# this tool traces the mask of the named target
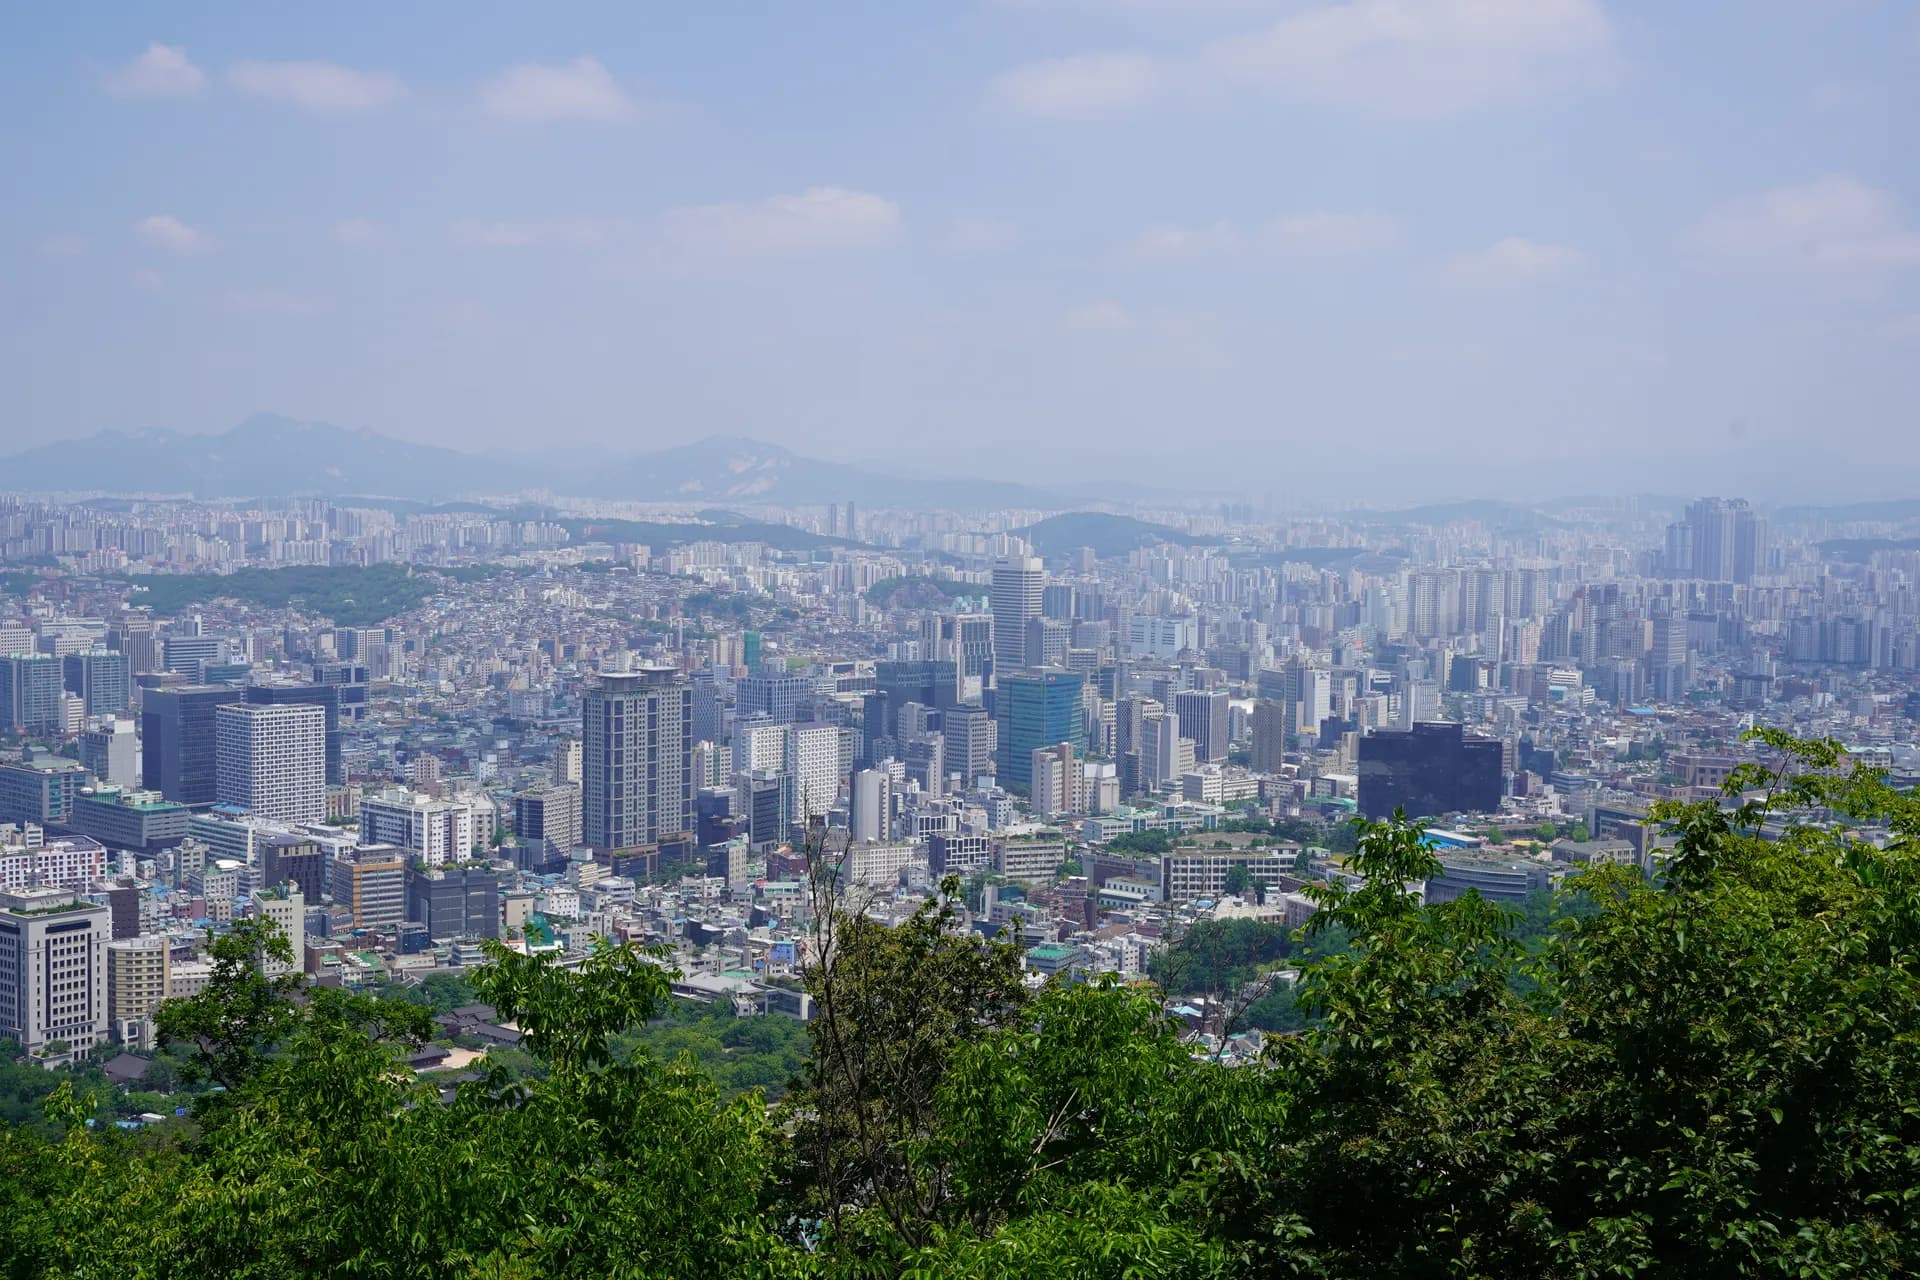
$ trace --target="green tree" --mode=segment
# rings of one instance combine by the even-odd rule
[[[1253,883],[1251,873],[1245,862],[1236,861],[1228,867],[1225,878],[1225,891],[1230,895],[1243,896],[1249,892]]]
[[[951,1055],[1014,1015],[1025,1000],[1018,949],[956,931],[959,881],[949,876],[940,895],[899,926],[887,926],[836,901],[819,914],[805,978],[816,1012],[808,1027],[814,1052],[787,1103],[793,1131],[791,1183],[801,1205],[837,1231],[864,1214],[875,1214],[903,1243],[927,1244],[928,1226],[950,1189],[916,1162],[914,1152],[936,1123],[935,1095]]]

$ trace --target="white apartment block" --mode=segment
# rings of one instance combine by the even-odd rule
[[[233,704],[216,708],[216,794],[219,802],[243,808],[255,816],[285,822],[324,822],[326,814],[325,710],[317,705],[281,704]]]
[[[470,802],[460,799],[437,800],[427,796],[398,789],[362,797],[360,813],[360,840],[363,845],[395,845],[409,852],[409,861],[421,861],[430,867],[462,862],[471,857],[474,846],[481,841]]]
[[[107,864],[106,849],[100,842],[83,836],[65,836],[47,840],[38,825],[0,827],[0,891],[37,887],[80,889],[105,875]]]
[[[108,1029],[106,945],[112,931],[109,907],[77,900],[71,892],[47,887],[0,892],[0,1036],[14,1039],[31,1053],[60,1041],[76,1052],[88,1049],[106,1038]]]

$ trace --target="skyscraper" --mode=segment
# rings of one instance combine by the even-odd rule
[[[964,785],[971,787],[980,776],[993,773],[995,766],[995,723],[982,706],[970,704],[949,709],[943,713],[943,735],[946,741],[945,767],[949,773],[960,773]]]
[[[1000,683],[996,709],[999,721],[999,782],[1027,789],[1030,785],[1032,751],[1066,742],[1082,753],[1087,744],[1083,707],[1084,677],[1078,673],[1053,670],[1010,674]]]
[[[244,808],[255,816],[286,822],[320,822],[326,819],[326,770],[325,711],[317,705],[280,705],[229,704],[217,707],[214,719],[216,746],[216,796],[219,802]]]
[[[1193,740],[1195,761],[1200,764],[1217,763],[1227,759],[1230,743],[1229,713],[1230,700],[1226,689],[1179,692],[1175,698],[1175,706],[1182,733]]]
[[[64,729],[62,664],[57,657],[39,655],[12,655],[0,657],[0,729],[33,734],[59,733]]]
[[[147,788],[161,791],[167,800],[190,805],[210,805],[217,800],[218,780],[215,709],[234,702],[236,691],[228,686],[187,686],[178,688],[146,690],[142,698],[141,730],[143,783]]]
[[[1018,671],[1030,665],[1026,651],[1028,622],[1041,615],[1045,581],[1042,562],[1034,557],[1003,557],[992,569],[990,599],[993,619],[994,671],[1002,675]],[[1023,776],[1029,769],[1024,762],[1019,768]]]
[[[109,650],[97,649],[67,655],[63,660],[65,690],[83,699],[85,714],[89,716],[117,714],[129,707],[131,683],[126,655]]]
[[[875,691],[865,699],[865,730],[868,740],[899,737],[901,731],[899,721],[901,708],[912,702],[943,711],[958,705],[958,664],[952,660],[929,661],[881,661],[875,664]]]
[[[341,686],[337,684],[292,683],[288,684],[251,684],[244,691],[244,702],[260,705],[313,705],[321,707],[325,714],[326,780],[329,784],[339,784],[345,781],[341,757]]]
[[[1447,722],[1414,723],[1408,731],[1380,731],[1360,739],[1358,765],[1358,808],[1366,818],[1383,819],[1402,807],[1411,817],[1432,817],[1455,811],[1498,812],[1501,802],[1503,749],[1499,741],[1466,736],[1462,724]]]
[[[583,698],[583,842],[597,851],[623,850],[658,843],[664,836],[692,831],[691,748],[691,685],[672,668],[651,668],[629,673],[604,673]]]

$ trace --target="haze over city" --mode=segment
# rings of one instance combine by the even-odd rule
[[[0,29],[0,778],[0,1271],[19,1280],[390,1277],[394,1280],[1273,1280],[1802,1280],[1920,1275],[1920,5],[1900,0],[990,0],[662,5],[172,3],[12,7]]]
[[[1920,195],[1911,161],[1920,109],[1920,27],[1906,4],[1761,0],[1738,10],[1574,0],[1360,0],[1332,5],[1229,0],[985,0],[980,4],[654,9],[608,4],[503,14],[450,5],[335,6],[318,15],[233,5],[102,11],[75,25],[57,8],[16,9],[6,20],[1,161],[16,180],[0,217],[0,378],[7,387],[0,453],[109,428],[220,432],[258,410],[509,456],[559,444],[640,452],[717,434],[748,436],[810,456],[988,475],[1002,457],[1074,478],[1322,497],[1330,476],[1376,500],[1720,489],[1767,500],[1895,496],[1912,488],[1920,369]]]

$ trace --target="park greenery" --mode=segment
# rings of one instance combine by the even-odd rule
[[[1676,840],[1655,874],[1608,864],[1581,869],[1560,895],[1512,911],[1473,895],[1427,907],[1404,890],[1438,868],[1417,823],[1362,823],[1346,866],[1363,880],[1307,886],[1320,910],[1300,935],[1228,925],[1179,943],[1196,972],[1160,971],[1168,987],[1215,988],[1214,964],[1247,976],[1291,968],[1294,1034],[1270,1036],[1257,1063],[1231,1067],[1198,1043],[1151,984],[1022,984],[1017,951],[955,930],[958,881],[909,921],[890,928],[855,910],[827,914],[805,979],[818,1009],[793,1090],[771,1108],[756,1090],[730,1096],[684,1033],[705,1021],[666,1016],[669,976],[655,955],[608,945],[571,970],[499,948],[466,982],[521,1031],[536,1072],[513,1074],[487,1060],[448,1090],[398,1068],[403,1054],[432,1030],[429,1004],[312,989],[298,1002],[243,960],[285,943],[238,927],[204,995],[164,1006],[163,1031],[214,1089],[195,1095],[191,1124],[130,1134],[94,1124],[74,1078],[44,1097],[45,1125],[0,1131],[0,1275],[137,1277],[1207,1277],[1837,1277],[1909,1275],[1920,1262],[1920,800],[1843,761],[1837,744],[1760,735],[1781,767],[1738,769],[1728,792],[1763,796],[1740,807],[1671,803],[1655,812]]]
[[[366,566],[302,566],[274,569],[245,568],[226,574],[139,575],[125,580],[135,588],[131,602],[150,607],[157,616],[174,616],[191,606],[225,598],[269,608],[298,608],[332,620],[336,625],[358,627],[377,625],[416,607],[445,586],[434,575],[391,563]]]

